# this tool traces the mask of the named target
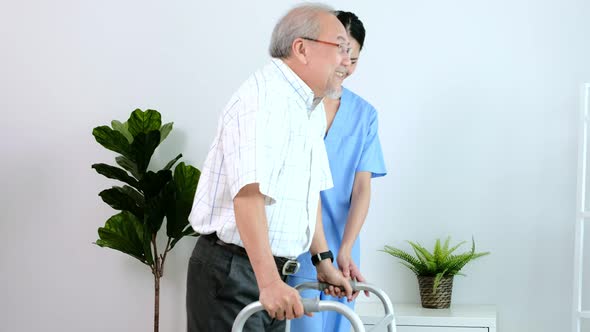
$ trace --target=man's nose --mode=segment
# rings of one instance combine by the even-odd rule
[[[346,54],[347,55],[343,55],[342,64],[343,66],[348,67],[351,65],[351,60],[350,55]]]

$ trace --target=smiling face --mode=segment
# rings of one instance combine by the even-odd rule
[[[355,72],[360,54],[360,46],[357,40],[350,35],[349,36],[350,45],[352,49],[350,59],[351,57],[351,63],[347,68],[347,72],[345,78],[349,77],[350,76]]]
[[[343,48],[337,46],[311,40],[305,40],[306,46],[309,51],[308,58],[308,63],[311,73],[310,86],[317,97],[322,97],[340,91],[343,80],[351,63],[349,55],[341,49],[346,49],[349,45],[348,34],[336,16],[328,14],[324,14],[320,19],[320,34],[314,39],[345,46]]]
[[[360,53],[360,46],[358,42],[350,34],[348,36],[350,43],[351,51],[350,60],[349,64],[344,67],[345,71],[344,76],[339,76],[331,82],[330,89],[326,94],[326,97],[332,99],[339,99],[342,94],[342,85],[345,79],[352,75],[356,69]]]
[[[340,85],[337,89],[333,89],[334,92],[327,96],[333,99],[338,99],[341,94],[343,80],[353,74],[356,70],[361,49],[362,50],[365,39],[366,33],[363,23],[354,13],[345,11],[337,11],[336,13],[337,17],[347,31],[347,38],[350,42],[350,46],[352,51],[350,56],[351,60],[349,64],[345,66],[346,72],[344,77],[340,81]]]

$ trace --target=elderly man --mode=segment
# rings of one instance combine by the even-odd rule
[[[189,219],[194,230],[201,234],[190,259],[187,282],[187,309],[188,331],[229,331],[238,312],[249,303],[260,300],[269,315],[257,314],[249,320],[245,328],[249,331],[284,331],[284,320],[303,316],[303,309],[298,292],[285,283],[287,277],[298,269],[296,257],[308,250],[312,255],[319,280],[344,287],[344,292],[332,287],[326,292],[352,298],[352,291],[346,279],[332,264],[333,258],[325,240],[321,219],[320,191],[332,187],[332,181],[323,140],[326,127],[326,116],[321,101],[324,96],[338,92],[350,61],[350,48],[346,31],[331,8],[322,5],[308,4],[293,8],[275,26],[270,44],[271,63],[252,75],[232,97],[221,115],[215,139],[205,162]]]

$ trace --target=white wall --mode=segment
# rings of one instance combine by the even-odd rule
[[[373,103],[380,112],[381,138],[390,175],[374,182],[373,203],[363,237],[364,275],[387,291],[394,302],[419,302],[415,278],[393,259],[378,251],[386,244],[403,246],[406,239],[431,244],[434,238],[450,235],[458,241],[475,237],[479,249],[492,251],[492,255],[466,266],[467,277],[456,278],[453,302],[498,304],[500,332],[548,332],[571,330],[572,277],[579,84],[590,81],[590,2],[582,0],[509,0],[403,1],[331,1],[334,7],[356,11],[369,31],[358,72],[347,85]],[[134,108],[161,110],[165,121],[175,121],[175,128],[155,158],[152,166],[158,167],[181,151],[188,162],[200,167],[213,136],[218,114],[239,83],[267,60],[267,45],[274,22],[296,1],[214,2],[180,1],[0,1],[0,108],[2,112],[0,192],[1,215],[0,224],[0,318],[2,331],[149,331],[152,325],[153,283],[148,269],[125,255],[93,245],[97,229],[113,213],[96,194],[113,184],[90,169],[92,163],[113,161],[114,155],[95,143],[90,130],[113,119],[125,120]],[[196,239],[186,239],[170,254],[162,286],[161,331],[185,331],[184,301],[186,264]]]

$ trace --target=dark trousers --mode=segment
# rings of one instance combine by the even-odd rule
[[[229,332],[237,315],[246,305],[259,300],[259,292],[252,267],[247,257],[235,253],[202,236],[198,240],[189,261],[186,299],[188,332]],[[264,310],[250,317],[244,327],[243,331],[254,332],[266,331],[283,332],[286,328],[285,321],[271,320]]]

